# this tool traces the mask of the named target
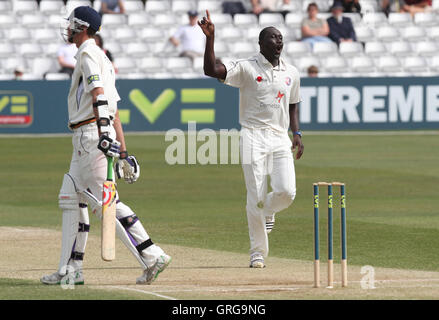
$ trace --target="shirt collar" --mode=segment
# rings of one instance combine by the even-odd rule
[[[95,44],[96,43],[94,39],[89,39],[87,40],[82,43],[78,49],[77,54],[76,52],[75,59],[77,59],[77,61],[80,54],[85,48],[86,47],[91,44]]]
[[[280,71],[284,71],[286,70],[286,66],[284,61],[280,56],[279,61],[279,65],[275,67],[259,52],[257,58],[259,62],[269,68],[271,68]]]

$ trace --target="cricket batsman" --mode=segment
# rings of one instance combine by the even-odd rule
[[[217,63],[214,51],[214,26],[207,10],[206,16],[198,23],[206,37],[206,44],[204,56],[204,74],[218,79],[226,84],[240,89],[239,117],[241,126],[240,139],[240,151],[247,192],[247,203],[246,207],[250,241],[250,268],[265,268],[264,258],[269,254],[268,236],[274,225],[276,213],[289,207],[295,198],[296,190],[293,152],[297,150],[295,159],[300,159],[304,150],[299,127],[298,104],[300,100],[300,77],[296,68],[286,63],[281,57],[283,46],[282,34],[275,27],[267,27],[260,32],[259,39],[260,52],[251,58],[233,61],[227,64]],[[267,176],[270,176],[272,192],[267,194]],[[288,132],[289,126],[293,133],[293,142],[289,137]]]
[[[93,212],[101,218],[103,183],[106,178],[107,165],[106,156],[119,158],[116,166],[118,176],[123,176],[126,182],[134,183],[140,175],[140,167],[135,157],[127,152],[122,128],[116,104],[120,99],[115,86],[115,72],[112,64],[102,50],[97,46],[93,37],[101,25],[101,17],[93,8],[85,6],[81,6],[74,9],[67,20],[68,25],[63,35],[69,43],[73,43],[79,48],[75,57],[77,61],[73,74],[68,99],[69,126],[73,133],[73,153],[69,171],[64,177],[59,195],[59,206],[62,211],[62,242],[59,268],[55,273],[41,277],[41,282],[45,284],[59,284],[66,274],[77,284],[84,284],[82,268],[89,228],[88,204]],[[170,263],[171,259],[160,247],[154,244],[134,212],[126,205],[120,201],[116,194],[116,234],[139,262],[143,272],[135,283],[142,284],[150,284]]]

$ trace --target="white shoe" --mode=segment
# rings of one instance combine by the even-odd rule
[[[274,228],[275,218],[275,214],[268,216],[265,217],[266,221],[266,231],[268,235],[272,230]]]
[[[155,264],[151,267],[145,270],[141,276],[137,278],[136,283],[137,284],[150,284],[157,278],[159,274],[165,270],[165,269],[170,263],[172,259],[171,257],[165,254],[163,255],[162,255],[157,259]]]
[[[84,283],[83,271],[80,269],[73,272],[75,273],[71,276],[65,275],[61,275],[57,272],[56,272],[52,274],[43,276],[40,280],[43,284],[50,285],[56,285],[61,284],[61,281],[65,280],[65,284],[69,284],[70,279],[73,277],[74,284],[77,285],[83,285]]]
[[[263,268],[265,267],[264,260],[263,256],[259,254],[253,254],[250,258],[250,268]]]

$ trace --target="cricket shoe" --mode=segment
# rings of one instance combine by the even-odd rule
[[[163,272],[170,263],[172,259],[171,257],[165,254],[163,255],[162,255],[157,259],[155,264],[151,267],[145,270],[144,271],[144,272],[136,281],[137,284],[151,284],[158,276],[161,272]]]
[[[264,259],[262,255],[258,254],[253,254],[250,258],[250,268],[265,268]]]
[[[83,285],[84,283],[84,279],[82,270],[76,270],[71,274],[61,275],[57,272],[56,272],[52,274],[43,276],[40,280],[43,284],[50,285],[57,285],[61,284],[70,285],[72,280],[74,285]]]
[[[266,231],[268,235],[272,230],[274,228],[275,218],[275,214],[264,217],[266,218]]]

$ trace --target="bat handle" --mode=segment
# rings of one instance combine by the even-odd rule
[[[114,173],[113,166],[114,161],[113,157],[107,156],[106,155],[107,161],[107,181],[113,181],[113,171]]]

